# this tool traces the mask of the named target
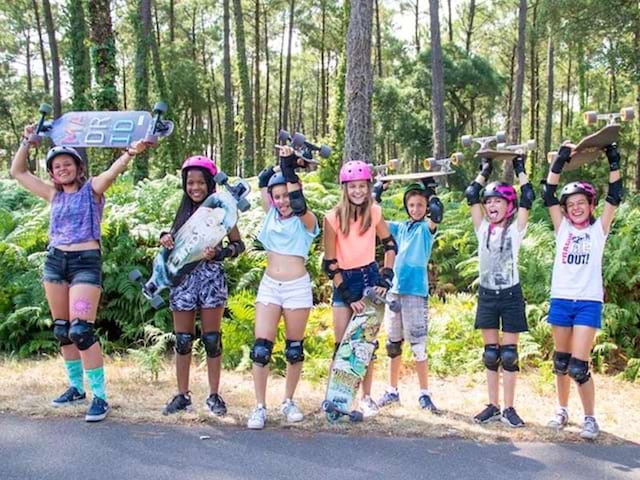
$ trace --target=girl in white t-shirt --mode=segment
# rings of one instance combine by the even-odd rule
[[[605,148],[610,167],[608,192],[602,215],[598,220],[593,215],[596,205],[596,190],[591,184],[581,181],[565,184],[558,201],[555,194],[562,169],[575,153],[572,145],[566,143],[561,146],[543,187],[543,197],[553,223],[556,236],[556,249],[551,288],[551,300],[548,320],[552,327],[555,349],[553,358],[559,406],[554,417],[549,423],[550,428],[562,429],[568,424],[569,416],[567,409],[570,389],[570,377],[576,381],[584,412],[582,438],[593,439],[599,435],[599,428],[595,416],[595,387],[589,371],[590,354],[597,331],[601,326],[603,299],[602,262],[604,247],[616,210],[622,199],[623,188],[619,170],[620,158],[615,143]]]

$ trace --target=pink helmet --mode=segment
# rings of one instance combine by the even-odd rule
[[[182,172],[189,168],[202,168],[208,171],[212,176],[216,175],[218,171],[214,161],[209,158],[205,156],[199,155],[195,155],[197,156],[192,156],[186,159],[182,166]]]
[[[503,182],[492,182],[485,187],[482,196],[483,203],[485,203],[488,198],[495,197],[501,198],[507,201],[508,207],[506,217],[510,218],[516,210],[517,195],[514,188],[511,184]]]
[[[371,165],[361,160],[352,160],[344,163],[340,170],[339,179],[340,183],[343,184],[349,182],[363,180],[368,181],[372,181],[373,178]]]

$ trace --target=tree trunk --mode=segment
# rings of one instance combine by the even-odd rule
[[[151,23],[151,19],[150,0],[138,0],[138,13],[139,17],[135,21],[136,39],[135,74],[134,78],[135,82],[135,92],[134,105],[136,109],[145,110],[149,109],[148,91],[149,89],[149,76],[148,61],[150,45]]]
[[[70,49],[69,54],[71,62],[72,98],[72,107],[74,111],[83,111],[91,109],[91,103],[89,99],[91,84],[91,68],[89,52],[87,48],[87,28],[84,11],[84,5],[82,0],[70,0],[68,9],[70,28],[68,34],[70,37]]]
[[[292,47],[293,25],[294,18],[295,0],[290,0],[289,22],[288,39],[287,56],[285,74],[284,96],[283,105],[283,128],[287,129],[290,112],[290,94],[291,72],[291,60],[292,62],[291,53]]]
[[[533,1],[531,33],[529,40],[530,50],[530,84],[529,86],[530,92],[529,138],[539,140],[536,136],[536,115],[538,102],[536,85],[537,83],[537,53],[536,49],[537,37],[537,10],[538,2]],[[533,178],[534,169],[537,161],[537,149],[529,154],[532,167],[530,173]]]
[[[416,54],[420,54],[420,48],[419,25],[419,0],[415,0],[414,23],[414,29]]]
[[[249,77],[249,70],[247,64],[247,60],[245,43],[244,24],[241,0],[233,0],[236,31],[236,47],[238,68],[241,86],[243,113],[243,150],[242,173],[245,177],[254,176],[254,134],[253,103]]]
[[[283,99],[284,77],[284,48],[286,32],[286,15],[283,11],[283,24],[281,44],[279,60],[279,106],[278,123],[277,128],[284,128],[283,119],[283,107],[284,103]]]
[[[383,77],[382,46],[381,35],[380,12],[380,5],[379,7],[380,0],[375,0],[376,24],[376,51],[377,69],[378,77],[381,78]]]
[[[35,15],[37,30],[39,41],[40,56],[41,56],[43,72],[43,77],[44,91],[48,94],[50,89],[46,57],[43,39],[42,36],[42,29],[40,20],[39,9],[37,0],[32,0],[32,3]]]
[[[161,100],[168,101],[169,97],[164,76],[160,54],[159,47],[160,41],[158,20],[157,15],[155,16],[156,26],[155,31],[159,33],[155,36],[149,35],[152,58],[156,83]],[[195,43],[195,36],[194,38],[194,45]]]
[[[517,63],[515,81],[514,96],[512,106],[512,112],[510,126],[510,141],[517,144],[520,140],[521,134],[521,124],[525,67],[525,40],[527,7],[527,0],[520,0],[519,4],[518,25],[518,38],[516,52]],[[509,183],[513,182],[513,167],[510,162],[506,162],[504,171],[505,179]]]
[[[32,54],[31,53],[31,32],[30,28],[25,28],[25,51],[26,63],[27,85],[27,91],[31,93],[33,90],[32,74],[31,59]]]
[[[465,35],[465,49],[467,54],[471,53],[471,41],[473,32],[475,16],[476,12],[476,0],[470,0],[469,7],[469,19],[466,30]]]
[[[123,101],[123,105],[125,112],[128,108],[127,85],[126,59],[124,54],[122,54],[122,83]]]
[[[270,59],[268,41],[268,15],[266,5],[263,9],[264,22],[264,47],[265,53],[266,75],[265,95],[264,118],[263,122],[262,143],[261,147],[262,151],[266,153],[267,128],[269,115],[270,97]]]
[[[175,36],[175,12],[174,8],[175,4],[175,0],[170,0],[169,3],[169,25],[170,43],[174,44]]]
[[[359,0],[352,2],[347,34],[346,106],[347,104],[345,135],[344,160],[362,160],[368,162],[373,161],[373,139],[371,113],[371,100],[373,88],[371,61],[371,50],[373,7],[373,0]]]
[[[254,147],[255,153],[255,169],[257,173],[264,168],[264,153],[261,148],[262,143],[261,134],[261,110],[260,73],[260,50],[261,46],[260,39],[260,0],[255,0],[254,21],[254,48],[255,52],[254,67],[254,83],[253,87],[254,95],[255,139]]]
[[[566,94],[566,109],[565,124],[565,128],[568,130],[571,123],[571,107],[572,109],[571,100],[571,87],[572,65],[572,57],[569,57],[568,69],[567,71]]]
[[[432,153],[435,158],[444,158],[446,155],[446,137],[445,122],[444,99],[444,80],[442,54],[440,35],[439,10],[439,0],[430,0],[430,20],[432,87],[432,96],[431,103],[432,109],[433,151]]]
[[[110,12],[110,0],[95,0],[89,2],[89,16],[92,57],[96,87],[94,91],[95,107],[99,110],[118,110],[118,101],[116,85],[116,78],[118,70],[116,59],[115,37],[113,33]]]
[[[637,145],[636,160],[635,189],[636,193],[640,192],[640,121],[636,121],[637,129],[637,136],[636,147]],[[636,19],[633,44],[635,48],[632,50],[636,52],[640,51],[640,7],[636,12]],[[637,85],[636,89],[637,97],[637,109],[636,111],[640,113],[640,56],[636,55],[636,65],[635,63]]]
[[[55,35],[55,29],[49,0],[42,0],[43,6],[43,11],[50,49],[53,77],[53,96],[54,118],[57,118],[61,116],[61,97],[60,74],[60,61],[58,52],[57,41]]]
[[[320,86],[321,108],[321,115],[320,119],[321,131],[322,136],[326,135],[328,131],[327,119],[328,111],[328,98],[326,87],[327,82],[328,84],[328,68],[325,67],[325,52],[326,30],[326,0],[322,0],[321,27],[321,52],[320,50],[321,57],[320,61],[321,65]]]
[[[506,112],[507,110],[507,123],[506,130],[510,131],[511,118],[514,92],[514,77],[515,73],[516,51],[516,44],[514,44],[512,48],[509,67],[509,82]]]
[[[233,175],[236,173],[235,164],[235,140],[233,103],[231,77],[230,40],[230,23],[229,0],[223,0],[223,39],[223,44],[224,92],[225,103],[224,116],[224,133],[222,153],[222,169],[229,174]]]
[[[448,16],[448,31],[449,43],[453,44],[453,37],[452,16],[452,9],[451,0],[447,0]]]
[[[543,153],[545,154],[551,150],[552,139],[553,117],[554,78],[554,47],[553,38],[549,34],[547,56],[547,93],[545,111],[545,121],[544,144],[544,148]]]

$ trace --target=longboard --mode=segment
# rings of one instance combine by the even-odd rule
[[[377,335],[383,320],[383,309],[378,306],[385,302],[393,312],[400,312],[400,304],[395,301],[389,301],[377,295],[373,288],[367,287],[364,292],[365,309],[360,313],[352,316],[341,341],[332,364],[325,399],[321,406],[329,422],[334,422],[344,416],[355,422],[362,420],[362,413],[351,408],[361,382],[365,375],[373,354]]]
[[[292,137],[287,130],[280,130],[278,137],[278,141],[284,144],[289,143],[294,150],[297,156],[302,159],[307,163],[313,166],[319,164],[319,161],[314,159],[314,152],[318,152],[319,156],[326,159],[331,155],[332,151],[331,147],[324,145],[318,146],[308,141],[303,133],[296,132]],[[275,149],[281,147],[281,145],[275,145]]]
[[[418,180],[426,178],[448,175],[455,173],[455,171],[451,170],[445,171],[441,171],[418,172],[403,174],[397,174],[382,176],[376,179],[383,182],[399,180]]]
[[[490,148],[490,146],[498,143],[502,143],[506,142],[506,133],[503,131],[498,131],[495,135],[491,136],[479,137],[474,137],[470,135],[463,135],[461,138],[461,144],[466,148],[470,148],[474,143],[478,144],[481,150]]]
[[[536,146],[535,140],[531,139],[526,142],[526,143],[514,145],[497,144],[495,149],[481,149],[476,152],[476,157],[491,159],[499,161],[509,161],[520,154],[535,150]]]

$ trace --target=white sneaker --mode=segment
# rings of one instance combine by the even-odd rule
[[[291,399],[287,399],[281,404],[280,409],[281,413],[286,417],[289,423],[294,423],[299,422],[303,420],[304,416],[302,412],[295,403]]]
[[[261,405],[257,405],[251,414],[248,420],[247,425],[248,429],[263,429],[267,418],[267,411],[265,406]]]
[[[369,396],[367,396],[360,400],[360,408],[363,414],[363,418],[368,418],[376,416],[379,412],[378,406],[374,400]]]
[[[554,417],[547,423],[547,426],[556,430],[561,430],[565,428],[568,424],[569,420],[569,414],[566,408],[558,408],[555,413]]]
[[[592,440],[596,439],[599,434],[600,429],[596,420],[593,416],[585,416],[582,430],[580,434],[581,438]]]

